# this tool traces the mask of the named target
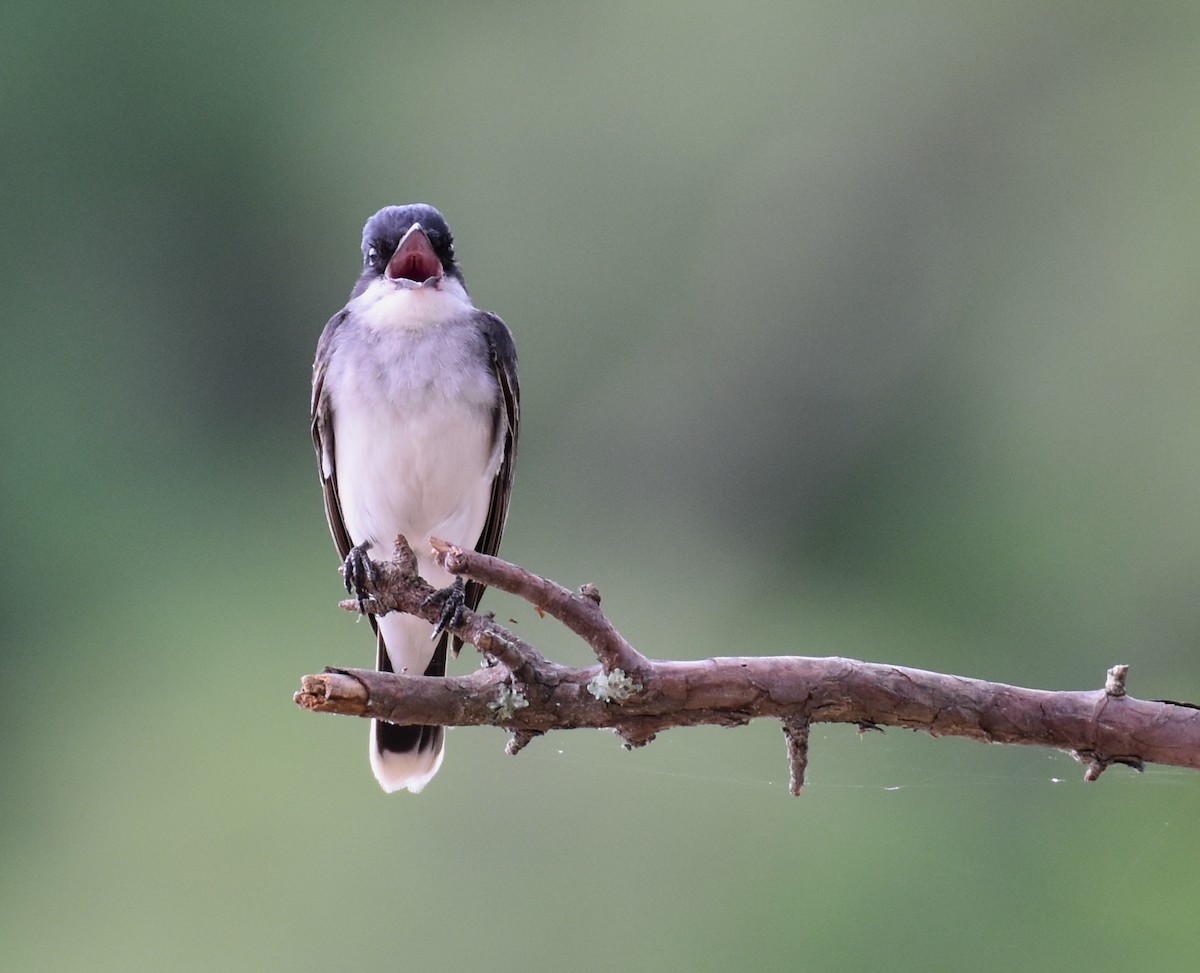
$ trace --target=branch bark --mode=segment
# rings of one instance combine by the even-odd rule
[[[1141,769],[1147,761],[1200,770],[1200,710],[1187,704],[1139,700],[1126,694],[1124,665],[1110,669],[1103,689],[1053,693],[891,665],[836,658],[774,657],[715,658],[682,662],[647,659],[627,642],[600,610],[599,594],[592,585],[574,592],[507,562],[433,540],[438,559],[449,571],[510,592],[564,623],[591,646],[600,664],[583,669],[557,665],[487,615],[466,611],[451,631],[496,663],[461,678],[431,678],[343,668],[305,676],[294,700],[305,709],[410,723],[456,726],[499,725],[512,733],[507,750],[515,754],[537,736],[556,729],[612,727],[629,748],[644,745],[665,729],[706,724],[737,726],[761,717],[780,719],[785,734],[793,795],[801,792],[808,755],[808,729],[813,722],[852,723],[864,729],[892,726],[988,742],[1039,746],[1067,751],[1087,766],[1085,778],[1093,781],[1112,763]],[[377,614],[400,609],[436,622],[439,612],[432,588],[415,574],[415,556],[401,537],[393,561],[376,562],[376,576],[368,581],[366,611]],[[350,598],[342,606],[357,612],[358,601]]]

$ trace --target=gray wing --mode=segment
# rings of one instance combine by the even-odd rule
[[[324,504],[328,525],[341,559],[345,559],[353,545],[346,528],[340,505],[337,482],[332,406],[324,386],[334,336],[349,312],[344,309],[328,322],[319,340],[313,371],[311,410],[311,430],[324,497]]]
[[[349,312],[344,309],[328,322],[319,340],[313,370],[311,409],[311,432],[317,460],[318,472],[323,488],[324,506],[328,525],[340,558],[344,561],[354,544],[348,534],[340,504],[335,457],[334,424],[331,400],[325,388],[325,379],[335,335]],[[392,671],[374,615],[368,615],[368,619],[377,637],[376,669]],[[436,650],[431,669],[440,659],[441,671],[434,674],[445,674],[445,639]]]
[[[507,515],[513,483],[517,450],[520,408],[516,350],[511,333],[500,317],[487,312],[479,312],[480,328],[486,340],[491,367],[498,383],[500,396],[493,418],[493,445],[503,437],[502,460],[492,485],[491,497],[486,522],[474,549],[481,553],[494,556],[498,551]],[[466,604],[474,611],[477,607],[486,587],[474,581],[467,583]],[[455,652],[460,647],[456,639]]]

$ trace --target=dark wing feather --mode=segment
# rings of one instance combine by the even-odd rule
[[[516,351],[511,332],[498,316],[480,311],[480,325],[486,340],[491,364],[500,390],[500,397],[493,419],[493,443],[503,436],[502,460],[492,485],[491,499],[484,527],[475,547],[478,552],[493,556],[498,552],[507,514],[513,483],[517,450],[520,409]],[[466,602],[469,608],[476,610],[486,586],[472,581],[467,583]],[[455,652],[461,645],[456,638]]]
[[[340,558],[345,559],[353,545],[348,535],[341,510],[337,484],[332,406],[324,386],[333,340],[338,329],[348,314],[344,309],[328,322],[320,338],[314,363],[311,406],[311,430],[324,497],[324,504],[328,525],[338,550]]]
[[[335,335],[348,313],[344,308],[328,322],[320,338],[314,363],[311,408],[311,432],[317,460],[318,472],[322,484],[325,510],[328,525],[340,557],[344,561],[353,545],[344,521],[338,492],[332,404],[323,386]],[[392,671],[381,636],[377,638],[377,651],[376,668],[385,671]],[[378,637],[378,629],[374,616],[369,615],[367,620]],[[443,675],[445,654],[443,648],[434,658],[441,657]]]

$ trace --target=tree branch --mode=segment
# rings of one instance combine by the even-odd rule
[[[600,610],[598,591],[587,585],[578,594],[512,564],[434,540],[438,560],[451,572],[516,594],[560,621],[590,644],[600,663],[587,669],[556,665],[489,616],[466,611],[451,631],[499,663],[459,678],[435,678],[339,668],[304,677],[295,701],[306,709],[409,723],[455,726],[500,725],[512,733],[507,750],[515,754],[537,736],[555,729],[612,727],[629,747],[645,745],[664,729],[705,724],[736,726],[763,717],[779,719],[785,730],[792,794],[800,793],[807,764],[809,725],[820,722],[853,723],[864,729],[892,726],[988,742],[1041,746],[1067,751],[1088,766],[1084,779],[1093,780],[1114,762],[1140,769],[1149,761],[1200,770],[1200,710],[1187,704],[1138,700],[1125,693],[1126,665],[1111,668],[1103,690],[1050,692],[889,665],[838,658],[774,657],[717,658],[684,662],[649,660],[624,640]],[[436,622],[439,612],[433,589],[415,574],[415,556],[401,537],[393,561],[375,562],[376,576],[368,581],[366,611],[376,614],[399,609]],[[357,611],[357,600],[349,599],[342,606]]]

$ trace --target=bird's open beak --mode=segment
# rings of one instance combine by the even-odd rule
[[[389,261],[385,271],[385,277],[394,280],[405,279],[419,284],[423,283],[436,282],[444,276],[444,271],[426,233],[419,223],[415,223],[405,235]]]

